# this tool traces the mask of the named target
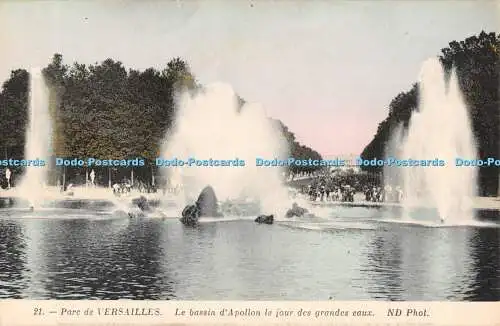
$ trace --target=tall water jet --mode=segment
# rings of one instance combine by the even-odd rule
[[[26,132],[25,155],[25,159],[30,160],[34,160],[38,159],[43,160],[47,163],[50,154],[52,137],[51,120],[49,109],[49,90],[42,72],[40,68],[33,68],[30,72],[30,78],[29,117],[28,115],[29,123]],[[25,172],[18,189],[22,196],[28,198],[33,204],[40,195],[43,194],[42,190],[45,186],[47,178],[48,166],[30,166],[25,168]]]
[[[209,166],[197,165],[162,168],[170,181],[177,184],[181,183],[196,196],[203,187],[210,184],[214,189],[219,199],[233,199],[240,196],[248,196],[259,200],[264,210],[275,210],[287,197],[287,193],[282,183],[282,167],[256,167],[256,158],[272,159],[286,157],[288,153],[288,146],[278,127],[268,118],[260,105],[252,104],[239,105],[236,94],[230,86],[218,83],[208,86],[193,96],[185,92],[180,98],[173,130],[167,137],[162,150],[162,158],[186,160],[190,158],[198,160],[243,160],[246,166]]]
[[[399,158],[403,156],[404,143],[405,135],[405,131],[403,123],[400,123],[391,130],[390,137],[385,147],[385,158],[387,159],[392,157]],[[401,169],[397,169],[390,167],[387,165],[383,167],[384,185],[389,185],[393,188],[398,187],[403,187],[403,180],[401,172]]]
[[[462,97],[455,70],[453,70],[447,84],[445,78],[445,71],[437,58],[426,61],[422,67],[419,84],[419,97],[418,110],[413,113],[405,136],[400,137],[402,144],[402,158],[417,160],[441,160],[445,161],[445,166],[413,166],[401,168],[404,191],[403,205],[406,217],[412,217],[413,213],[420,208],[427,207],[435,209],[440,219],[451,223],[474,219],[473,200],[476,194],[476,188],[477,168],[473,166],[461,167],[456,165],[456,158],[472,160],[477,158],[477,152],[467,108]]]

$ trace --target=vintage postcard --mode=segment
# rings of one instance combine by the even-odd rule
[[[0,326],[69,325],[430,325],[481,326],[500,325],[500,111],[499,94],[500,48],[499,1],[244,1],[25,1],[0,1]]]

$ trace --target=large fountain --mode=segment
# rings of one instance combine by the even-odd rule
[[[29,122],[26,132],[25,159],[30,160],[45,160],[46,166],[34,166],[26,167],[25,172],[21,181],[16,190],[25,198],[35,205],[41,195],[46,194],[46,187],[48,168],[48,159],[51,153],[51,144],[52,136],[51,118],[49,108],[49,90],[42,72],[40,68],[33,68],[30,72]]]
[[[230,86],[223,84],[212,84],[193,96],[186,92],[180,99],[173,132],[167,136],[162,152],[162,159],[173,159],[186,160],[191,157],[200,160],[243,160],[246,166],[216,167],[198,166],[161,168],[172,184],[184,184],[187,190],[197,195],[201,189],[207,185],[211,185],[221,200],[243,197],[258,199],[263,210],[276,211],[279,205],[284,203],[287,197],[286,191],[282,184],[282,169],[278,167],[256,167],[256,157],[267,159],[284,158],[288,153],[288,147],[277,126],[268,118],[260,105],[252,104],[245,104],[240,109],[236,94]]]
[[[418,110],[413,113],[407,130],[403,133],[401,127],[396,128],[386,151],[390,155],[396,155],[403,159],[426,160],[441,160],[445,161],[445,166],[420,166],[393,168],[400,170],[386,173],[393,185],[398,182],[404,189],[403,205],[406,217],[412,218],[421,213],[423,207],[432,209],[434,217],[448,223],[461,223],[474,218],[473,200],[476,193],[476,180],[477,168],[473,166],[456,166],[456,159],[461,158],[471,160],[476,159],[477,154],[467,108],[464,102],[459,86],[456,71],[452,72],[447,83],[444,69],[437,58],[426,61],[422,67],[419,85],[419,99]]]
[[[95,171],[91,171],[90,176],[93,186],[74,186],[63,191],[58,187],[48,185],[48,174],[50,167],[50,158],[52,154],[52,120],[50,112],[50,92],[41,69],[33,68],[30,72],[28,121],[26,132],[25,152],[24,160],[33,161],[44,160],[45,166],[26,166],[20,182],[13,188],[6,191],[3,195],[9,198],[7,205],[25,210],[27,204],[31,211],[41,211],[55,209],[84,208],[94,210],[106,209],[110,207],[125,212],[130,211],[132,197],[128,198],[117,198],[110,189],[95,186]]]

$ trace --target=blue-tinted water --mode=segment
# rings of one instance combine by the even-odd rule
[[[319,222],[265,225],[258,225],[251,221],[240,221],[205,223],[194,229],[185,227],[176,220],[144,219],[93,220],[88,216],[81,219],[62,219],[58,214],[45,218],[27,218],[14,214],[0,219],[0,298],[111,299],[127,298],[138,299],[255,300],[323,300],[332,297],[337,300],[500,300],[499,227],[424,227],[417,225],[376,222],[383,212],[379,209],[345,208],[332,208],[330,223]],[[337,221],[334,216],[343,216],[342,221]]]

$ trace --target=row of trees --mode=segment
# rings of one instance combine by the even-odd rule
[[[294,134],[280,120],[273,120],[287,141],[288,145],[290,149],[290,156],[297,159],[304,159],[321,160],[322,156],[318,152],[307,146],[300,144],[296,139]],[[289,173],[312,172],[321,169],[321,167],[315,166],[294,166],[289,167]]]
[[[158,156],[163,137],[172,125],[175,114],[175,97],[178,91],[183,90],[195,91],[203,87],[196,80],[186,62],[178,58],[171,60],[162,71],[152,68],[141,71],[132,69],[128,70],[120,62],[110,59],[91,65],[76,63],[70,66],[64,64],[62,54],[55,54],[49,65],[42,70],[50,88],[50,109],[53,120],[53,147],[54,155],[60,157],[91,157],[123,159],[141,157],[147,159],[149,164]],[[3,151],[1,155],[7,158],[24,158],[25,133],[28,122],[29,88],[29,73],[23,69],[12,71],[10,78],[3,85],[0,95],[0,133]],[[287,139],[292,155],[297,158],[322,158],[317,152],[297,142],[294,135],[281,121],[276,121],[281,127],[283,137]],[[243,99],[239,98],[241,104],[245,103]],[[300,166],[293,169],[300,170]]]
[[[440,59],[447,72],[451,71],[452,67],[456,68],[460,86],[463,93],[470,112],[473,130],[481,158],[492,157],[498,158],[500,149],[500,137],[499,133],[500,123],[499,83],[500,55],[500,34],[483,32],[477,36],[473,36],[459,42],[455,41],[449,43],[448,47],[443,49]],[[365,159],[380,158],[384,156],[385,145],[389,139],[394,129],[401,123],[407,128],[413,110],[417,110],[419,91],[417,83],[409,91],[398,94],[390,103],[388,117],[379,124],[377,132],[371,142],[366,146],[361,155]],[[499,173],[499,167],[482,167],[479,171],[479,187],[482,195],[494,195],[498,193]],[[366,170],[381,170],[373,167]]]

